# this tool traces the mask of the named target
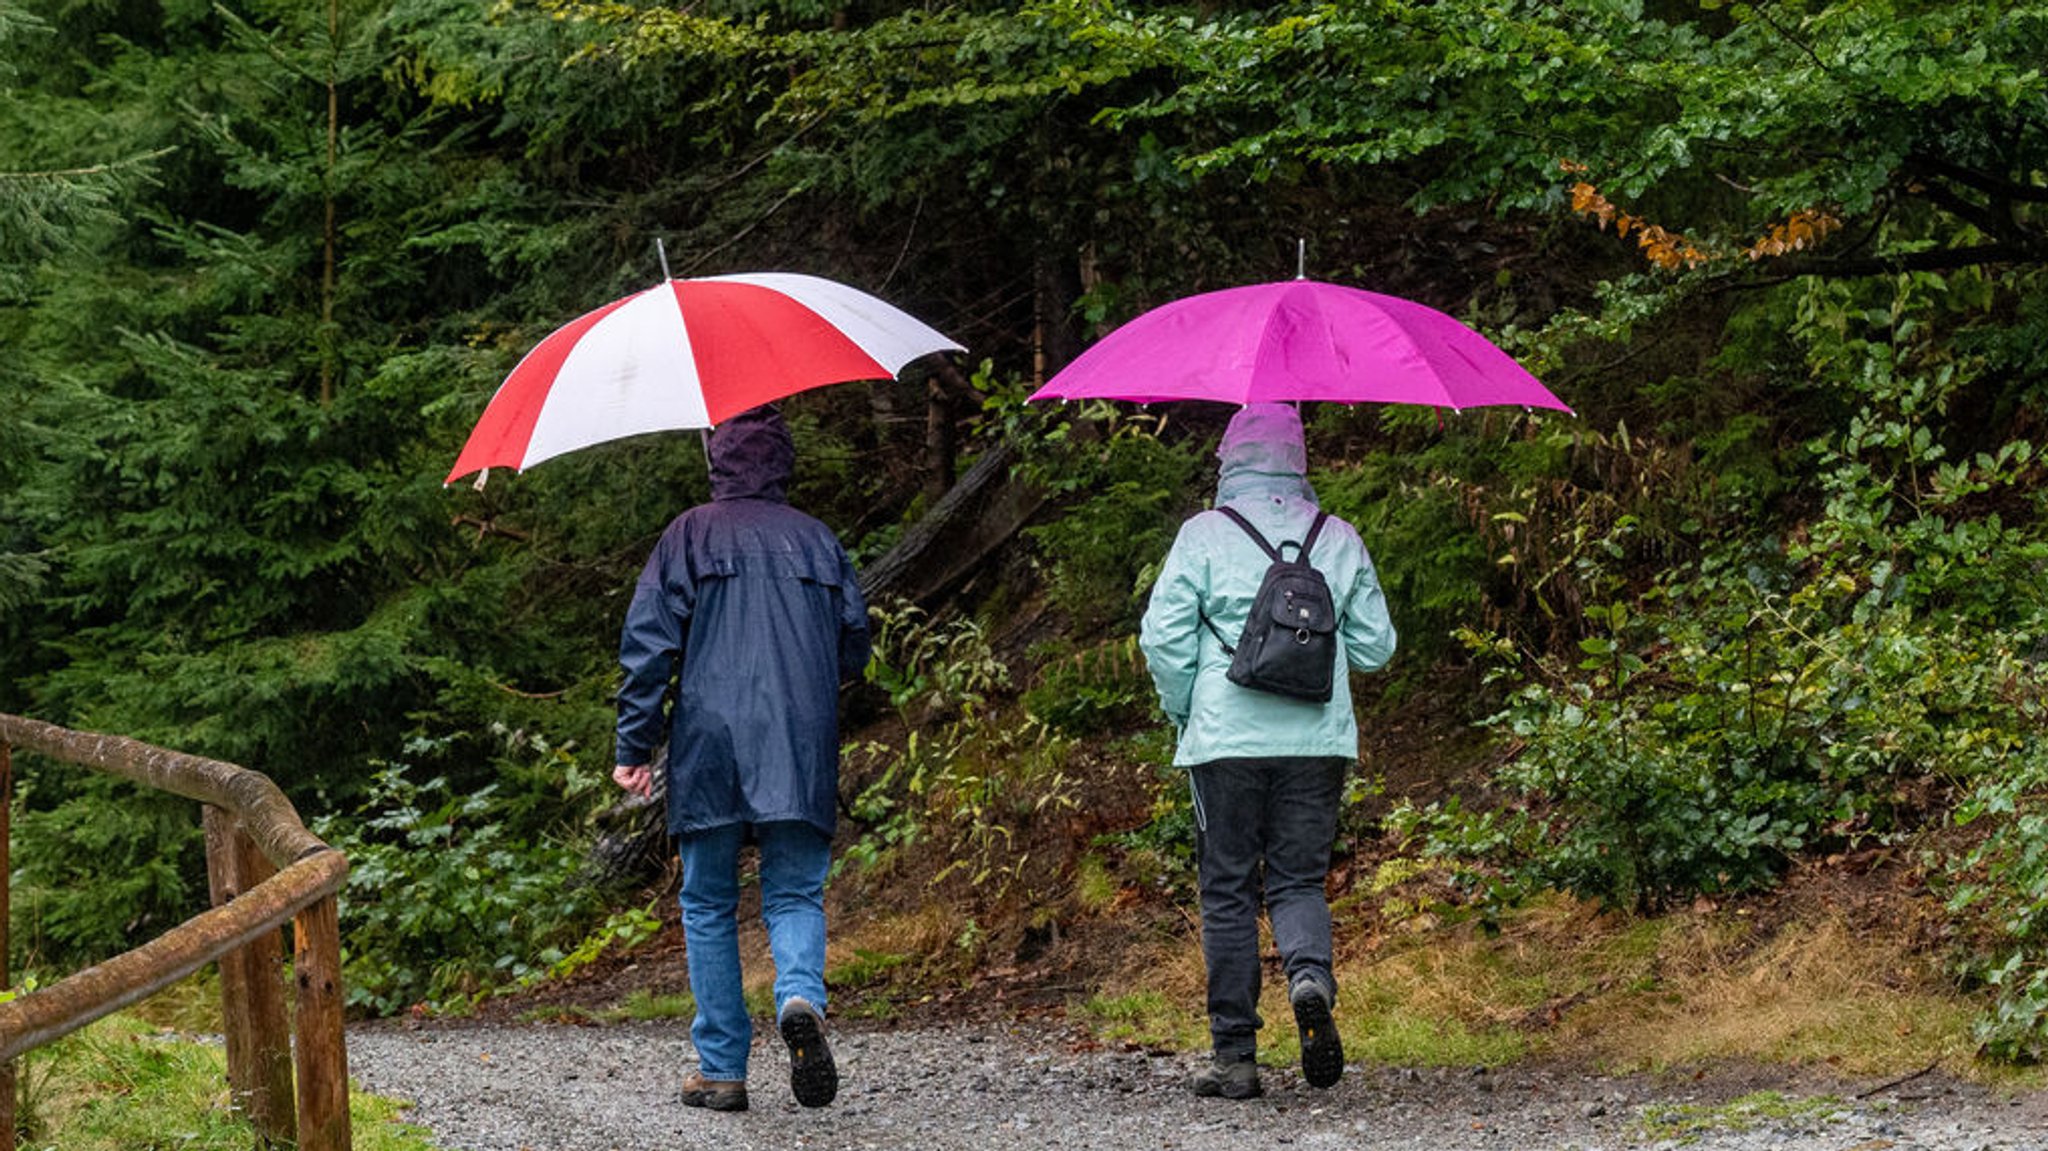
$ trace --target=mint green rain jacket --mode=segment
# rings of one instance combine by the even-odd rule
[[[1236,757],[1335,756],[1357,758],[1358,732],[1345,668],[1336,668],[1332,700],[1321,704],[1239,687],[1225,679],[1229,660],[1215,634],[1200,621],[1203,612],[1235,646],[1270,559],[1238,525],[1212,509],[1184,522],[1154,587],[1141,626],[1140,641],[1163,708],[1179,733],[1174,764],[1183,766]],[[1252,404],[1234,416],[1220,444],[1217,501],[1242,513],[1273,543],[1301,541],[1319,506],[1305,477],[1306,456],[1299,414],[1286,404]],[[1370,556],[1353,526],[1333,516],[1327,521],[1310,558],[1329,583],[1340,622],[1338,660],[1361,672],[1383,668],[1396,648],[1396,637]]]

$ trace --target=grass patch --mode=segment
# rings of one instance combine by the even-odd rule
[[[688,993],[656,993],[643,988],[633,991],[616,1007],[602,1014],[601,1018],[608,1022],[627,1021],[644,1022],[695,1017],[694,997]]]
[[[837,986],[858,988],[885,983],[890,972],[906,964],[910,957],[904,953],[879,951],[854,947],[853,959],[828,967],[827,983]]]
[[[958,910],[929,902],[914,910],[895,912],[851,923],[830,938],[827,960],[827,982],[834,989],[833,1013],[883,1019],[896,1015],[901,1002],[930,996],[936,988],[957,985],[976,971],[977,953],[962,943],[974,929],[972,920],[964,920]]]
[[[23,1147],[72,1151],[127,1151],[149,1147],[177,1147],[186,1151],[245,1151],[256,1142],[254,1129],[230,1109],[224,1051],[218,1042],[201,1041],[181,1032],[163,1030],[137,1013],[116,1013],[23,1058],[19,1070],[23,1100],[17,1117]],[[351,1091],[353,1145],[359,1151],[435,1151],[422,1132],[402,1122],[399,1102]]]
[[[1506,916],[1493,935],[1468,924],[1446,925],[1425,914],[1406,919],[1375,946],[1340,963],[1339,1023],[1353,1058],[1404,1065],[1500,1063],[1527,1055],[1585,1057],[1614,1071],[1653,1071],[1731,1058],[1783,1064],[1826,1064],[1843,1073],[1877,1075],[1907,1072],[1937,1059],[1957,1074],[1974,1070],[1969,1025],[1979,1009],[1955,991],[1933,956],[1914,952],[1905,932],[1859,930],[1827,907],[1766,928],[1738,907],[1647,918],[1610,914],[1564,896],[1551,896]],[[1291,1046],[1293,1038],[1268,1028],[1270,1041]]]
[[[854,947],[852,959],[828,965],[826,976],[828,985],[835,989],[834,1012],[848,1017],[884,1020],[896,1017],[901,1012],[889,991],[899,972],[911,962],[911,957],[905,953]]]
[[[1081,856],[1075,866],[1073,885],[1076,901],[1089,914],[1102,914],[1114,906],[1120,891],[1120,880],[1111,874],[1102,857],[1093,851]]]
[[[1141,990],[1122,994],[1093,996],[1078,1005],[1078,1010],[1094,1034],[1107,1041],[1173,1049],[1194,1049],[1208,1046],[1207,1022],[1199,1000],[1191,1003],[1156,990]]]
[[[1774,1091],[1760,1091],[1717,1105],[1652,1105],[1642,1110],[1641,1125],[1645,1137],[1661,1140],[1690,1140],[1713,1132],[1743,1132],[1768,1124],[1810,1130],[1835,1121],[1845,1114],[1843,1101],[1835,1096],[1790,1097]]]
[[[1369,1010],[1355,1014],[1346,1011],[1341,992],[1337,1016],[1348,1059],[1395,1066],[1498,1066],[1527,1055],[1529,1047],[1525,1037],[1500,1027],[1475,1027],[1457,1019],[1438,1019],[1419,1016],[1394,1002],[1377,1011]],[[1299,1062],[1298,1037],[1291,1026],[1275,1032],[1274,1062],[1284,1064]],[[1291,1023],[1291,1013],[1278,1017]]]

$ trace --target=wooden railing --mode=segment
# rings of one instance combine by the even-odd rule
[[[144,1000],[215,961],[220,965],[228,1075],[234,1105],[250,1119],[262,1144],[311,1151],[347,1151],[351,1144],[336,897],[348,872],[345,857],[306,830],[290,803],[268,778],[253,771],[119,737],[71,731],[22,717],[0,714],[0,989],[7,987],[8,825],[11,800],[12,749],[18,747],[202,802],[213,907],[141,946],[0,1005],[0,1150],[16,1146],[14,1059],[115,1011]],[[287,920],[294,926],[295,1025],[287,1023],[280,929]]]

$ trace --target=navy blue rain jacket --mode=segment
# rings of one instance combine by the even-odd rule
[[[670,831],[680,835],[738,822],[802,820],[831,835],[836,821],[838,760],[837,704],[840,681],[863,670],[871,652],[866,606],[844,548],[825,524],[787,505],[785,491],[795,455],[789,433],[778,415],[758,409],[719,425],[710,441],[713,502],[686,510],[669,525],[641,574],[623,628],[620,657],[625,676],[618,698],[617,763],[648,764],[661,738],[665,710],[670,713],[667,789]]]

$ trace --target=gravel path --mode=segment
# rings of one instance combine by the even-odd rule
[[[1218,1151],[1278,1147],[1389,1151],[1546,1151],[1684,1147],[1723,1151],[2048,1151],[2048,1093],[2005,1095],[1927,1075],[1857,1097],[1880,1083],[1821,1080],[1782,1070],[1716,1073],[1695,1078],[1608,1077],[1548,1068],[1409,1070],[1352,1066],[1333,1090],[1312,1091],[1289,1069],[1264,1068],[1265,1098],[1244,1102],[1194,1098],[1185,1087],[1198,1058],[1090,1049],[1063,1036],[997,1028],[841,1029],[833,1037],[843,1083],[838,1102],[819,1111],[798,1108],[788,1095],[785,1058],[771,1031],[756,1042],[749,1113],[718,1114],[681,1107],[676,1086],[692,1060],[685,1021],[601,1026],[366,1026],[350,1032],[351,1073],[371,1092],[416,1102],[407,1118],[428,1129],[446,1151],[671,1151],[682,1149],[1063,1149]],[[1730,1099],[1780,1092],[1781,1100],[1744,1124],[1728,1125]],[[1723,1121],[1701,1131],[1681,1129],[1675,1121],[1705,1112]]]

